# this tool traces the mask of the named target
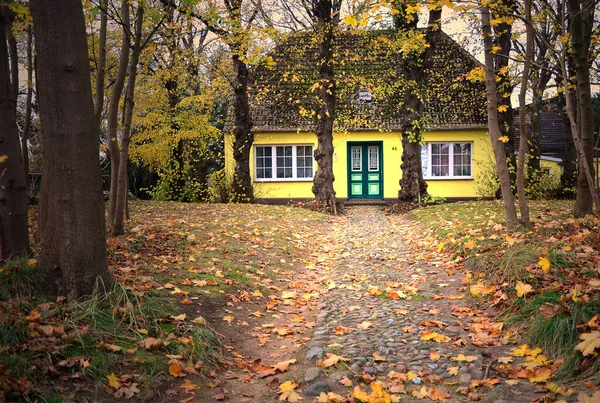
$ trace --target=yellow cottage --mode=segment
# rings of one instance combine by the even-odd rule
[[[401,112],[404,93],[404,85],[397,39],[391,31],[368,31],[358,34],[344,33],[335,43],[337,93],[334,138],[334,186],[338,199],[372,199],[397,200],[401,175],[402,133],[398,130],[404,117]],[[317,167],[312,155],[318,142],[314,131],[314,111],[315,53],[306,34],[296,34],[285,39],[272,53],[267,63],[256,67],[251,72],[251,113],[255,136],[250,158],[255,197],[259,200],[274,203],[313,198],[312,179]],[[423,121],[426,128],[422,135],[421,164],[429,195],[455,199],[477,198],[474,180],[482,164],[490,163],[493,154],[487,129],[484,83],[469,79],[469,72],[481,65],[477,60],[442,31],[436,35],[431,71],[427,72],[427,86],[421,90],[424,100]],[[226,170],[233,172],[231,121],[225,127]]]

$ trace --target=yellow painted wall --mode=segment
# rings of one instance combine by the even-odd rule
[[[425,132],[423,136],[424,142],[473,142],[472,173],[474,178],[482,168],[482,164],[494,164],[493,153],[488,132],[483,130],[471,131],[439,131]],[[430,179],[426,181],[428,185],[428,192],[431,196],[452,197],[478,197],[475,187],[475,179],[469,179],[450,180],[442,179]]]
[[[348,194],[347,149],[347,141],[383,141],[383,180],[384,198],[393,199],[397,197],[401,175],[401,157],[402,153],[401,136],[399,132],[360,131],[347,133],[335,133],[333,142],[334,148],[334,172],[335,178],[334,187],[339,198],[346,198]],[[492,154],[489,137],[486,131],[481,130],[471,131],[434,131],[424,133],[424,142],[473,142],[473,175],[478,172],[477,161],[491,158]],[[302,182],[276,181],[262,182],[254,181],[255,192],[256,198],[313,198],[311,181]],[[317,146],[317,139],[315,133],[303,132],[260,132],[255,134],[254,145],[272,145],[293,144]],[[438,179],[426,181],[429,186],[428,191],[432,196],[455,197],[477,197],[474,186],[474,180],[448,180]],[[225,135],[225,160],[227,172],[233,172],[234,163],[232,155],[232,135]],[[254,146],[251,152],[251,171],[254,179]]]
[[[551,176],[556,176],[560,177],[562,174],[563,170],[563,166],[557,162],[553,161],[546,160],[542,158],[540,161],[540,164],[542,168],[549,168],[551,172],[550,171]]]

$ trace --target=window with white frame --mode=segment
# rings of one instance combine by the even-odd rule
[[[472,178],[472,143],[467,142],[463,143],[456,142],[454,143],[427,143],[422,146],[421,154],[422,164],[423,176],[430,179],[437,178],[443,179]]]
[[[314,173],[313,145],[261,145],[255,147],[255,176],[257,181],[282,180],[312,180]]]

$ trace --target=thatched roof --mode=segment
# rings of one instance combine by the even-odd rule
[[[399,48],[403,42],[397,40],[397,34],[392,31],[364,31],[360,33],[344,32],[337,36],[334,46],[335,75],[337,84],[336,101],[336,130],[393,130],[399,128],[403,120],[402,108],[405,84],[402,69],[404,65]],[[314,130],[315,122],[315,84],[318,76],[316,48],[309,33],[296,33],[285,38],[274,49],[265,63],[254,66],[250,73],[250,89],[251,113],[255,131]],[[450,129],[483,128],[487,125],[484,83],[471,81],[465,78],[466,74],[482,64],[445,33],[438,31],[434,37],[435,45],[429,82],[423,91],[425,124],[430,129]],[[225,126],[225,131],[231,131],[233,124],[231,112]]]

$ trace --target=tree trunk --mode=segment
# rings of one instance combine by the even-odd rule
[[[250,203],[254,201],[254,197],[250,169],[250,152],[254,139],[254,135],[252,132],[253,123],[250,114],[250,108],[248,96],[248,67],[245,62],[240,59],[241,46],[231,46],[232,54],[232,60],[235,78],[234,87],[235,102],[234,107],[234,131],[233,154],[235,162],[233,186],[234,201]]]
[[[107,22],[107,8],[108,4],[107,0],[100,0],[100,20],[99,41],[98,62],[97,60],[95,99],[94,112],[96,118],[98,127],[100,128],[104,103],[105,73],[106,61]]]
[[[330,0],[319,0],[313,2],[313,14],[316,19],[316,31],[319,38],[318,44],[319,80],[316,133],[318,145],[314,152],[314,158],[318,165],[313,181],[312,191],[318,201],[322,203],[324,211],[337,214],[338,204],[333,184],[335,180],[333,172],[333,127],[335,116],[335,107],[336,85],[334,76],[333,55],[334,24],[332,16],[332,4]]]
[[[124,235],[124,224],[126,213],[126,209],[128,194],[128,155],[130,139],[133,110],[135,104],[134,100],[138,63],[141,51],[141,40],[143,24],[144,6],[140,1],[137,8],[134,38],[134,45],[129,64],[128,75],[127,88],[125,96],[125,102],[124,125],[122,135],[119,166],[115,213],[114,220],[112,224],[112,236]]]
[[[481,7],[481,19],[483,40],[484,44],[485,66],[485,74],[488,120],[488,124],[492,146],[496,163],[496,167],[500,183],[507,228],[510,232],[514,230],[518,227],[518,221],[511,186],[510,176],[505,153],[500,141],[501,133],[499,126],[497,106],[497,96],[496,79],[494,71],[494,63],[492,51],[493,46],[492,33],[490,22],[490,12],[488,7]]]
[[[505,21],[493,27],[494,34],[494,44],[501,49],[493,55],[495,72],[497,79],[497,88],[496,97],[499,109],[498,112],[498,123],[501,135],[507,137],[509,141],[502,143],[509,166],[509,172],[512,186],[516,181],[516,166],[517,166],[513,117],[513,110],[510,95],[513,91],[514,87],[513,81],[509,72],[509,56],[511,51],[512,41],[512,24]],[[499,4],[497,13],[499,18],[515,12],[516,6],[516,0],[502,0]]]
[[[526,24],[526,51],[524,56],[524,60],[519,97],[519,106],[520,110],[519,117],[519,129],[520,133],[519,150],[517,165],[517,192],[520,214],[521,223],[527,227],[531,225],[528,205],[525,192],[525,161],[528,144],[528,128],[526,124],[526,97],[528,86],[530,72],[531,60],[533,56],[533,30],[531,24]],[[525,16],[527,22],[531,20],[531,0],[524,0]]]
[[[27,63],[27,83],[26,106],[25,120],[21,142],[21,146],[26,183],[27,187],[29,187],[29,156],[28,141],[31,124],[32,106],[33,84],[33,71],[34,67],[33,62],[33,44],[32,27],[30,26],[27,31],[27,49],[26,53]]]
[[[130,43],[127,31],[129,31],[130,23],[129,2],[126,0],[122,0],[121,22],[124,27],[118,70],[112,89],[108,112],[108,141],[111,166],[111,176],[109,200],[108,221],[111,226],[114,221],[117,199],[117,191],[119,171],[120,154],[117,135],[118,127],[118,117],[119,105],[126,77],[130,52]]]
[[[578,134],[573,136],[575,144],[579,151],[579,160],[577,182],[577,193],[574,211],[574,216],[579,217],[593,213],[595,204],[596,211],[600,211],[600,207],[594,185],[593,154],[594,149],[593,134],[593,111],[590,84],[590,72],[589,51],[594,18],[594,0],[568,0],[568,10],[572,20],[570,25],[571,29],[571,43],[575,65],[577,108],[579,112],[577,122]],[[573,108],[569,118],[573,118]],[[567,108],[570,100],[567,97]],[[577,145],[580,140],[581,144]]]
[[[3,260],[24,255],[30,253],[28,231],[28,212],[26,178],[22,164],[22,157],[16,120],[16,113],[17,95],[12,84],[6,33],[11,29],[7,8],[3,5],[0,9],[0,160],[0,259]],[[17,55],[12,53],[10,60]]]
[[[427,194],[427,184],[423,178],[421,158],[421,145],[422,129],[420,121],[424,108],[422,97],[423,88],[429,77],[429,72],[435,52],[435,32],[440,29],[441,19],[441,9],[430,9],[428,24],[426,31],[426,39],[430,47],[417,56],[411,55],[405,62],[405,81],[407,85],[405,89],[404,106],[404,121],[401,129],[402,133],[402,177],[399,183],[401,188],[398,193],[399,200],[416,201]],[[418,21],[416,17],[412,20],[408,20],[403,9],[399,12],[394,20],[396,30],[416,30]]]
[[[564,116],[565,138],[565,156],[563,162],[563,171],[561,177],[561,188],[563,196],[571,197],[575,194],[575,190],[577,185],[577,152],[573,140],[573,136],[571,132],[571,127],[569,118],[566,112],[566,98],[563,92],[558,97],[560,110],[565,112]],[[568,94],[571,98],[571,103],[576,106],[577,102],[574,94]]]
[[[77,0],[30,0],[30,6],[34,24],[35,44],[36,53],[42,62],[37,69],[39,107],[44,148],[43,153],[44,191],[44,224],[41,235],[41,249],[39,257],[39,285],[44,292],[53,295],[63,295],[72,300],[92,292],[99,279],[106,284],[111,280],[107,268],[105,228],[99,155],[99,148],[89,72],[86,29],[81,1]]]

